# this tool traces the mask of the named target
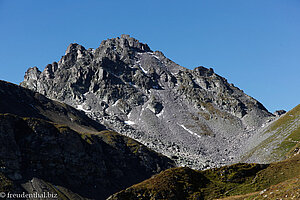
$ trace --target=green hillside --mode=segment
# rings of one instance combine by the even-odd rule
[[[220,168],[202,171],[198,171],[187,168],[175,168],[169,169],[151,178],[124,190],[111,196],[109,200],[134,200],[175,199],[214,199],[229,196],[246,194],[264,190],[269,187],[294,178],[300,176],[300,155],[297,155],[284,161],[273,163],[268,165],[254,164],[237,164],[229,166],[225,166]]]
[[[269,136],[259,144],[243,156],[241,160],[242,162],[246,162],[252,158],[258,159],[260,162],[267,163],[285,159],[299,151],[300,135],[300,104],[294,108],[269,125],[262,134],[269,134]]]

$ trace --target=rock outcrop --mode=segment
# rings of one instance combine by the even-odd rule
[[[243,152],[242,146],[268,121],[274,118],[261,103],[249,96],[222,77],[216,74],[213,70],[201,66],[191,70],[178,65],[165,57],[163,53],[158,51],[152,51],[148,45],[126,35],[120,37],[103,41],[97,49],[87,49],[77,44],[70,44],[65,54],[58,63],[48,64],[42,73],[36,67],[28,69],[21,85],[42,94],[70,105],[85,112],[89,116],[108,127],[122,134],[135,139],[156,151],[174,159],[179,166],[188,166],[198,169],[217,166],[238,161],[239,157]]]
[[[286,113],[286,111],[284,110],[276,110],[273,114],[276,116],[280,116]]]

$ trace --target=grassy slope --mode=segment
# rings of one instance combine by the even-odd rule
[[[259,157],[262,162],[267,163],[285,159],[291,155],[295,149],[299,149],[300,137],[300,104],[274,122],[265,130],[263,134],[272,133],[270,137],[263,141],[249,152],[242,157],[242,162],[248,161],[250,157]],[[266,153],[267,149],[272,151],[270,153]]]
[[[252,200],[257,199],[255,200],[264,199],[300,199],[300,186],[299,188],[300,182],[300,176],[293,178],[272,186],[268,188],[258,192],[251,193],[244,195],[231,196],[231,197],[224,198],[221,200]]]
[[[289,180],[300,175],[300,155],[281,162],[273,163],[269,165],[249,164],[237,164],[216,169],[212,169],[204,171],[198,171],[187,168],[177,168],[169,169],[149,179],[120,192],[111,197],[111,199],[160,199],[209,199],[220,198],[228,196],[245,194],[260,191],[273,185],[279,184],[284,181]]]
[[[285,132],[285,130],[289,130],[289,126],[293,126],[290,124],[295,124],[292,130],[282,143],[271,153],[275,157],[280,157],[283,155],[286,157],[288,157],[292,151],[298,147],[299,149],[300,137],[300,104],[297,106],[275,122],[270,128],[270,131]]]

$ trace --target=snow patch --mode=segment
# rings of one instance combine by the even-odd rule
[[[92,112],[83,108],[83,105],[78,105],[76,106],[77,110],[79,110],[83,111],[87,113],[88,113]]]
[[[142,116],[142,114],[145,108],[143,106],[140,112],[140,116]]]
[[[180,125],[181,127],[191,134],[200,138],[201,138],[201,136],[195,133],[187,128],[183,125]]]
[[[147,69],[146,71],[142,66],[139,66],[142,71],[146,74],[148,73]]]
[[[77,59],[84,57],[83,56],[83,55],[79,49],[77,51]]]
[[[83,105],[77,105],[77,109],[80,110],[84,110],[83,107]]]
[[[131,82],[128,82],[129,85],[133,87],[138,88],[138,86]]]
[[[132,112],[131,112],[127,115],[128,119],[131,117]]]
[[[159,60],[161,59],[158,57],[159,56],[153,55],[153,57]]]
[[[134,125],[136,123],[132,121],[124,121],[124,123],[130,125]]]
[[[160,113],[156,114],[157,117],[161,117],[163,115],[164,111],[164,108]]]
[[[118,100],[112,105],[113,107],[117,106],[119,100]]]

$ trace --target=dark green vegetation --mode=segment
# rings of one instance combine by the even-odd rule
[[[262,190],[269,187],[280,183],[289,180],[294,184],[296,180],[290,180],[300,175],[300,155],[297,155],[287,160],[267,165],[255,164],[237,164],[216,169],[212,169],[203,171],[198,171],[187,168],[177,168],[169,169],[149,179],[124,190],[111,196],[110,199],[131,199],[154,199],[211,199],[220,198],[228,196],[247,194]]]
[[[104,126],[90,119],[81,112],[69,106],[48,99],[42,95],[12,84],[0,81],[0,191],[9,191],[13,193],[32,192],[36,191],[41,192],[47,191],[57,193],[61,199],[104,199],[111,194],[144,180],[161,171],[174,166],[173,162],[169,159],[150,150],[136,141],[112,131],[105,130]]]

